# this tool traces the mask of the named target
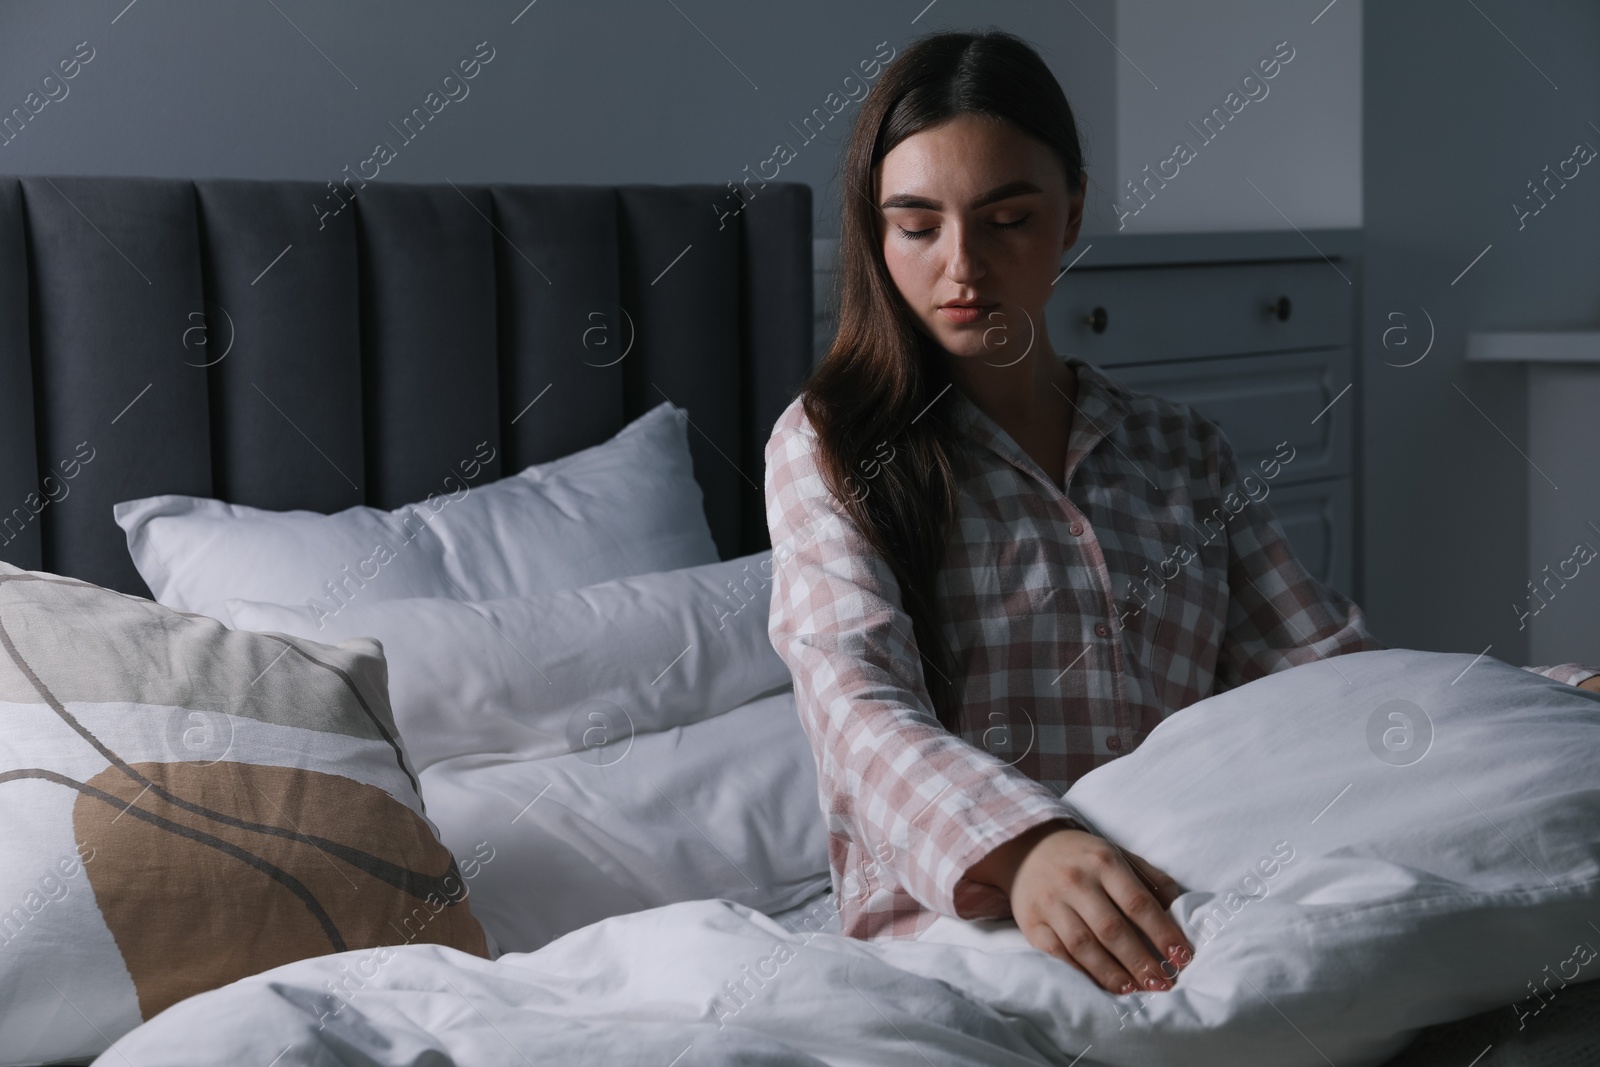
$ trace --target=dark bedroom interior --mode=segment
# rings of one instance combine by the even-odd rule
[[[1600,33],[1600,8],[1570,0],[1067,0],[745,3],[728,0],[247,0],[3,0],[0,15],[0,1066],[706,1064],[1127,1067],[1568,1067],[1600,1059],[1600,549]]]

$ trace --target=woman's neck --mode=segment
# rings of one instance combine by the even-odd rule
[[[1072,368],[1047,346],[1040,346],[1009,366],[976,357],[947,357],[951,378],[975,405],[1015,438],[1031,436],[1039,426],[1062,420],[1076,402],[1076,375]]]

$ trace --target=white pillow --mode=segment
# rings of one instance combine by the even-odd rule
[[[698,722],[792,683],[766,632],[772,555],[768,552],[720,563],[630,577],[557,593],[473,603],[441,599],[412,599],[353,604],[335,616],[319,616],[313,609],[231,600],[226,603],[239,629],[278,632],[334,644],[358,635],[378,639],[388,660],[391,700],[402,737],[419,769],[453,756],[484,753],[524,759],[544,758],[614,744],[622,738]]]
[[[483,756],[450,759],[421,771],[421,788],[444,843],[465,858],[485,839],[495,848],[495,861],[484,865],[472,888],[472,910],[503,951],[529,951],[602,918],[688,900],[721,897],[765,911],[792,907],[829,885],[828,835],[818,807],[815,761],[795,708],[792,692],[779,692],[707,720],[552,759],[522,761]]]
[[[718,558],[692,469],[685,412],[664,401],[601,444],[474,489],[452,475],[454,490],[390,512],[359,506],[329,516],[307,511],[274,512],[197,497],[166,495],[119,503],[113,513],[126,532],[134,564],[160,604],[232,623],[223,603],[230,598],[309,606],[325,617],[343,614],[350,605],[412,597],[441,597],[466,600],[544,593],[636,574],[713,562]],[[461,463],[465,473],[494,456],[486,444]]]
[[[1600,697],[1487,657],[1396,649],[1338,656],[1294,667],[1192,705],[1160,724],[1136,750],[1083,776],[1065,797],[1102,834],[1167,871],[1188,891],[1171,906],[1198,951],[1171,991],[1109,998],[1075,971],[1041,981],[1042,959],[1013,925],[937,920],[922,939],[930,954],[895,959],[946,980],[954,971],[931,944],[963,944],[985,949],[962,986],[1004,1014],[1032,1019],[1065,1049],[1091,1044],[1106,1064],[1378,1063],[1393,1055],[1419,1028],[1495,1009],[1533,1029],[1549,1020],[1536,1017],[1567,982],[1600,978],[1595,922],[1600,922]]]
[[[766,634],[772,555],[767,552],[721,563],[637,576],[540,596],[467,603],[433,598],[355,605],[323,623],[308,609],[231,600],[227,606],[241,629],[275,631],[332,643],[357,635],[376,638],[385,648],[396,724],[420,773],[422,793],[445,843],[466,855],[487,840],[495,854],[473,886],[473,909],[504,950],[528,950],[599,918],[690,899],[721,897],[761,908],[789,908],[828,883],[827,833],[818,808],[814,758],[794,708],[790,675]]]

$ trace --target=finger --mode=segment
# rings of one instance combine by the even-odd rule
[[[1114,955],[1108,952],[1087,923],[1074,908],[1062,901],[1058,901],[1046,911],[1046,921],[1057,939],[1073,961],[1106,991],[1120,995],[1134,993],[1139,987],[1133,977]]]
[[[1054,930],[1046,923],[1041,921],[1033,924],[1024,931],[1025,937],[1034,947],[1063,962],[1094,981],[1094,976],[1089,974],[1069,953]]]
[[[1153,895],[1130,869],[1119,868],[1107,872],[1103,880],[1105,891],[1115,908],[1155,947],[1158,957],[1156,964],[1163,978],[1171,979],[1193,958],[1193,948],[1181,928],[1157,897]],[[1148,985],[1141,975],[1141,984]]]
[[[1175,879],[1134,853],[1123,851],[1124,858],[1128,860],[1134,872],[1160,905],[1161,914],[1152,916],[1157,927],[1153,930],[1147,923],[1135,922],[1163,955],[1170,957],[1174,946],[1192,957],[1193,949],[1179,924],[1172,919],[1167,909],[1184,891]],[[1112,897],[1127,914],[1127,910],[1122,899],[1113,892]]]
[[[1169,907],[1183,892],[1182,887],[1169,875],[1134,853],[1123,850],[1123,855],[1140,877],[1150,888],[1163,908]]]
[[[1170,988],[1171,980],[1176,974],[1175,965],[1168,963],[1163,969],[1163,962],[1145,942],[1137,925],[1108,894],[1106,887],[1092,883],[1083,887],[1071,904],[1092,934],[1134,979],[1140,989],[1163,991]],[[1116,880],[1134,911],[1147,920],[1152,913],[1160,912],[1160,906],[1125,865],[1118,864],[1103,876],[1106,881]]]

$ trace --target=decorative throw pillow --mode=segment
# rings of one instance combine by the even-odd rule
[[[352,641],[338,647],[241,631],[78,581],[0,566],[0,894],[0,1062],[8,1065],[93,1056],[124,1032],[183,998],[296,959],[359,948],[428,941],[487,956],[485,934],[466,903],[470,879],[494,852],[457,864],[427,819],[387,704],[385,662],[375,641]]]
[[[446,491],[392,511],[356,506],[330,516],[308,511],[275,512],[196,497],[165,495],[120,503],[113,509],[137,569],[159,603],[232,623],[224,604],[229,598],[310,607],[321,621],[338,616],[351,605],[415,597],[438,597],[469,601],[545,593],[633,575],[715,562],[719,557],[704,514],[702,493],[693,475],[685,412],[664,401],[601,444],[481,486],[447,478]],[[486,442],[475,456],[462,459],[463,474],[470,474],[494,456]]]

